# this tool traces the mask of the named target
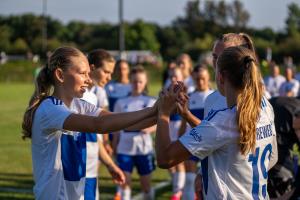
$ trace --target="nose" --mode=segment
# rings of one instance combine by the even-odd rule
[[[89,85],[92,84],[92,80],[89,74],[87,74],[86,79],[86,81]]]

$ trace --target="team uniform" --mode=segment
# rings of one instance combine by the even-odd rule
[[[85,196],[84,200],[98,200],[99,198],[98,182],[98,178],[99,158],[98,160],[99,153],[99,149],[98,140],[102,141],[102,135],[98,134],[87,134],[86,137],[86,150],[87,154],[86,169],[86,179],[84,196]],[[95,94],[92,90],[86,90],[86,91],[83,95],[82,99],[96,106],[98,104],[98,100],[96,95]]]
[[[247,155],[241,155],[238,143],[239,134],[236,122],[236,106],[230,108],[226,108],[218,110],[212,110],[201,123],[201,124],[182,136],[179,140],[191,154],[201,159],[202,174],[203,182],[203,193],[206,199],[269,199],[267,191],[267,172],[277,162],[277,150],[276,133],[274,123],[274,115],[272,107],[264,97],[262,103],[262,107],[256,130],[256,140],[255,151],[247,153]]]
[[[87,147],[86,142],[88,134],[79,132],[63,130],[63,123],[70,114],[75,113],[93,116],[98,116],[101,110],[95,106],[77,98],[73,99],[69,108],[60,100],[50,96],[41,102],[35,113],[32,128],[32,137],[31,141],[32,153],[33,173],[35,184],[33,189],[35,198],[41,200],[45,199],[66,200],[83,200],[86,177],[86,151]]]
[[[299,81],[295,79],[290,80],[292,81],[287,81],[282,84],[279,91],[281,97],[282,96],[286,96],[287,91],[288,92],[292,92],[293,93],[293,97],[297,97],[298,96],[299,88]]]
[[[108,99],[105,89],[102,87],[100,87],[96,85],[92,87],[90,91],[94,93],[96,95],[98,102],[97,100],[97,104],[96,106],[101,108],[105,108],[108,107],[109,103],[108,104]]]
[[[286,80],[284,76],[280,75],[279,75],[275,77],[271,76],[266,77],[264,80],[265,87],[267,91],[268,91],[271,96],[272,97],[276,97],[280,95],[279,92],[279,90],[281,86]]]
[[[131,88],[131,84],[124,84],[116,81],[112,81],[108,83],[105,88],[108,98],[109,106],[109,110],[112,111],[113,111],[114,107],[115,104],[118,99],[125,97],[127,97],[130,93],[132,89]]]
[[[217,90],[215,91],[206,97],[204,104],[204,117],[206,117],[208,113],[212,110],[217,110],[225,108],[227,108],[226,98]]]
[[[204,92],[195,91],[189,95],[189,109],[191,113],[201,120],[203,120],[204,116],[204,106],[205,100],[208,96],[214,92],[213,90],[209,90]],[[195,156],[191,157],[192,160],[198,161],[198,160]],[[190,131],[191,128],[188,124],[186,131]]]
[[[119,142],[117,148],[117,160],[120,168],[124,171],[131,173],[135,165],[137,170],[140,175],[147,175],[151,173],[155,168],[154,164],[153,149],[152,139],[150,134],[146,134],[138,130],[129,132],[123,130],[120,134]],[[137,96],[131,96],[118,100],[115,105],[114,112],[128,112],[140,110],[144,108],[153,106],[155,102],[155,99],[151,97],[143,95]]]

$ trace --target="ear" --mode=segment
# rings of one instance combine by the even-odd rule
[[[64,81],[64,77],[63,70],[60,68],[56,68],[54,72],[54,75],[57,80],[61,83],[65,82]]]
[[[93,64],[88,65],[90,66],[90,70],[91,72],[95,70],[95,65]]]
[[[223,85],[224,85],[225,80],[224,79],[224,74],[218,71],[217,74],[218,72],[218,82]]]

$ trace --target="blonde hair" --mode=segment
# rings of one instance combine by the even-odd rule
[[[219,71],[227,77],[230,82],[232,86],[241,91],[237,98],[237,122],[239,133],[240,131],[239,144],[241,153],[244,155],[250,151],[253,151],[255,146],[256,140],[256,124],[259,118],[261,107],[261,102],[263,94],[263,86],[261,80],[261,75],[257,64],[255,55],[252,51],[245,47],[239,46],[233,47],[226,48],[220,56],[218,60],[218,67]]]
[[[23,117],[22,128],[22,137],[23,139],[27,138],[31,138],[32,131],[32,127],[34,115],[36,110],[42,101],[47,98],[50,94],[52,86],[54,86],[54,73],[57,68],[62,68],[60,69],[65,70],[72,65],[71,57],[85,56],[80,50],[72,47],[60,47],[53,52],[45,66],[40,71],[35,81],[35,90],[29,102],[29,104],[25,112]]]

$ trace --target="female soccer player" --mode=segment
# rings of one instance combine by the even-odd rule
[[[213,92],[210,88],[210,75],[207,66],[203,64],[200,64],[195,66],[192,73],[196,89],[193,93],[189,94],[189,108],[192,114],[201,120],[203,120],[204,116],[204,103],[207,96]],[[197,166],[199,158],[193,156],[186,160],[185,163],[186,178],[183,191],[183,199],[190,200],[195,200],[195,195],[194,184],[197,170]],[[181,125],[179,134],[181,135],[187,131],[188,131],[192,128],[187,125],[186,121],[183,118]]]
[[[255,199],[268,198],[267,189],[267,171],[277,162],[277,151],[276,134],[274,124],[274,116],[273,111],[270,105],[263,96],[263,89],[260,73],[256,63],[256,59],[252,51],[244,47],[230,47],[225,49],[218,59],[216,71],[216,78],[218,90],[226,98],[227,108],[210,112],[200,125],[194,128],[189,132],[184,134],[178,141],[171,143],[168,133],[169,116],[173,109],[178,93],[174,93],[172,89],[166,92],[160,101],[157,126],[156,151],[158,165],[163,168],[168,168],[187,159],[192,155],[196,156],[202,160],[201,162],[203,181],[203,193],[206,199]],[[183,106],[177,103],[178,108]]]
[[[156,106],[139,111],[128,113],[123,113],[113,114],[102,110],[80,99],[87,88],[91,81],[89,77],[90,67],[87,59],[83,53],[76,48],[68,47],[62,47],[55,50],[51,56],[46,66],[42,69],[37,78],[36,84],[36,88],[25,113],[22,126],[23,130],[23,137],[31,138],[33,170],[35,185],[33,190],[36,199],[83,199],[86,173],[86,134],[91,133],[101,133],[111,131],[115,131],[129,127],[129,130],[141,129],[154,124],[153,116],[157,115],[157,110]],[[119,183],[124,182],[119,176]]]
[[[135,166],[140,177],[141,187],[143,192],[144,198],[142,199],[150,200],[154,200],[154,191],[151,187],[151,172],[155,170],[154,160],[152,139],[150,133],[154,132],[156,127],[155,126],[144,129],[139,129],[132,131],[128,131],[124,130],[120,132],[119,138],[114,137],[117,155],[117,161],[120,168],[124,171],[126,179],[125,183],[122,187],[121,194],[121,200],[131,200],[131,174]],[[115,105],[114,112],[127,112],[140,110],[145,108],[150,107],[155,103],[155,99],[151,97],[146,95],[147,83],[148,80],[146,72],[143,67],[136,67],[131,70],[130,75],[130,79],[132,87],[132,91],[131,95],[125,98],[118,100]]]

